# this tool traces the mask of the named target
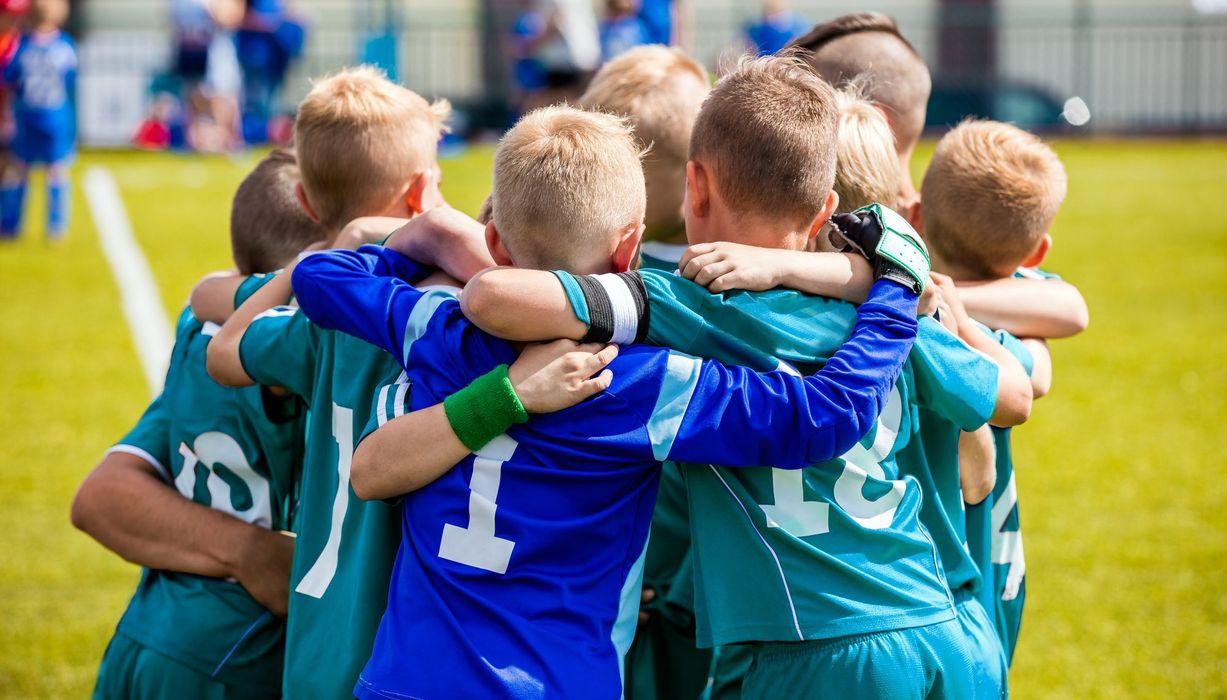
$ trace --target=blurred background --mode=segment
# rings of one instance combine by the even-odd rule
[[[1046,136],[1069,171],[1069,193],[1052,233],[1056,244],[1045,266],[1079,287],[1091,307],[1090,331],[1053,345],[1056,385],[1014,437],[1028,575],[1027,611],[1010,683],[1016,698],[1227,697],[1227,482],[1222,477],[1227,448],[1227,230],[1227,0],[921,0],[752,2],[725,0],[566,1],[583,19],[585,38],[564,58],[548,45],[536,3],[519,0],[75,0],[67,22],[80,56],[74,103],[81,151],[72,169],[71,225],[54,246],[42,234],[43,190],[31,186],[26,231],[0,245],[0,698],[88,698],[102,653],[140,573],[69,524],[69,502],[87,472],[138,417],[161,379],[173,321],[193,284],[205,273],[230,267],[228,219],[233,190],[270,144],[288,141],[293,110],[314,76],[348,65],[372,62],[423,96],[451,98],[458,110],[442,160],[444,193],[452,205],[473,215],[488,191],[494,140],[522,109],[579,92],[563,67],[581,75],[610,53],[651,38],[681,44],[712,68],[725,53],[774,49],[810,24],[870,8],[892,14],[934,71],[931,132],[912,162],[917,184],[943,128],[970,114],[1010,121]]]

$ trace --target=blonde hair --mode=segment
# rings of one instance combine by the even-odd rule
[[[806,225],[819,213],[834,182],[838,116],[832,87],[794,56],[742,57],[737,61],[732,71],[721,77],[702,107],[691,138],[691,160],[701,160],[712,168],[716,186],[732,213],[758,215],[778,219],[786,216],[792,224]]]
[[[306,197],[324,225],[334,232],[357,216],[378,214],[388,207],[414,175],[435,166],[438,143],[451,109],[447,101],[428,102],[414,92],[391,82],[375,68],[362,66],[343,70],[317,81],[299,106],[295,126],[295,147]]]
[[[645,206],[645,191],[639,151],[625,118],[583,111],[563,105],[542,108],[525,115],[503,138],[495,154],[492,199],[493,220],[503,242],[516,264],[524,267],[574,269],[609,253],[614,234],[642,222]]]
[[[894,137],[885,116],[871,103],[862,97],[858,87],[854,84],[835,92],[835,99],[839,112],[839,125],[834,190],[840,197],[838,212],[848,212],[876,202],[893,208],[897,194],[901,167],[895,151]]]
[[[925,238],[935,255],[947,264],[984,278],[1008,276],[1031,254],[1048,231],[1065,196],[1067,184],[1065,170],[1055,153],[1039,138],[1012,125],[993,121],[965,120],[948,133],[938,143],[921,188]]]
[[[627,117],[634,128],[634,134],[648,160],[663,159],[684,167],[688,154],[691,132],[703,101],[710,89],[706,72],[700,64],[679,49],[656,45],[646,45],[633,48],[604,64],[579,100],[579,107]]]

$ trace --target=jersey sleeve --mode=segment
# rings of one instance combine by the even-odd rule
[[[247,276],[239,285],[235,291],[233,300],[233,307],[237,309],[257,292],[274,279],[282,272],[278,271],[271,273],[257,273]]]
[[[311,320],[323,328],[347,333],[383,349],[403,360],[405,356],[405,329],[418,320],[423,312],[414,313],[419,302],[432,296],[413,287],[408,281],[422,277],[425,270],[406,256],[384,248],[368,245],[356,251],[336,250],[313,254],[302,259],[293,271],[292,286],[300,307]]]
[[[395,380],[380,387],[372,399],[370,417],[354,445],[358,445],[372,433],[392,419],[402,416],[411,411],[411,398],[410,385],[406,374],[403,370]]]
[[[149,463],[167,483],[172,481],[169,468],[171,458],[170,451],[170,421],[164,406],[163,398],[160,394],[146,409],[134,427],[107,451],[128,453],[138,457]]]
[[[239,357],[245,371],[257,384],[282,387],[310,402],[317,358],[320,347],[320,331],[301,311],[293,307],[279,306],[263,312],[252,321],[239,342]]]
[[[917,341],[913,353],[917,403],[936,412],[957,425],[964,431],[974,431],[986,423],[995,411],[998,386],[998,367],[995,361],[969,346],[956,335],[929,316],[919,320]]]
[[[762,373],[670,352],[659,396],[646,426],[655,459],[715,463],[730,466],[762,466],[798,468],[835,458],[853,447],[874,425],[917,337],[916,297],[897,283],[881,280],[874,285],[868,301],[860,306],[852,335],[817,374],[804,378],[784,370]]]

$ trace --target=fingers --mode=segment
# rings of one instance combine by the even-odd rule
[[[694,257],[715,251],[717,248],[718,243],[701,243],[690,246],[683,254],[678,264],[679,269],[684,268],[687,263]]]
[[[723,253],[719,250],[715,250],[710,252],[692,257],[684,266],[680,266],[679,269],[683,277],[694,280],[699,273],[706,267],[723,259],[724,257]]]
[[[617,357],[619,349],[616,345],[611,344],[590,355],[587,359],[586,364],[587,376],[591,376],[604,368]]]
[[[693,279],[696,283],[702,286],[707,287],[718,278],[733,271],[734,267],[733,263],[727,260],[721,260],[704,266]]]

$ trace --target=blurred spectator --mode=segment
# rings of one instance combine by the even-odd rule
[[[646,38],[643,43],[670,45],[675,43],[674,29],[675,17],[674,0],[641,0],[638,13],[646,32]]]
[[[631,0],[605,0],[605,14],[602,19],[599,31],[602,56],[602,61],[607,61],[636,46],[650,43],[648,27],[636,11],[635,3]]]
[[[512,28],[509,44],[513,65],[513,78],[516,90],[513,99],[519,112],[523,111],[521,107],[529,95],[538,92],[546,87],[545,67],[536,56],[536,47],[545,31],[545,20],[543,15],[535,9],[535,0],[524,0],[525,9],[518,15]]]
[[[29,9],[29,0],[0,0],[0,73],[1,75],[16,54],[21,39],[20,26],[21,20]],[[0,80],[0,181],[9,164],[11,143],[15,129],[9,87]],[[3,219],[3,211],[0,211],[0,219]],[[0,209],[4,205],[0,200]]]
[[[60,28],[68,17],[69,8],[67,0],[34,0],[31,31],[22,35],[18,48],[3,72],[4,82],[12,88],[14,100],[13,111],[16,131],[12,144],[13,162],[5,173],[0,190],[0,237],[10,239],[16,236],[21,227],[29,168],[34,165],[44,165],[46,169],[47,205],[47,235],[52,240],[60,240],[67,229],[70,194],[69,190],[68,167],[75,153],[76,143],[75,111],[73,106],[77,61],[74,42]]]
[[[246,11],[241,25],[235,36],[238,60],[242,71],[243,96],[242,105],[242,131],[244,140],[249,143],[264,143],[270,139],[269,121],[277,115],[277,98],[290,65],[302,52],[306,34],[305,24],[288,13],[284,0],[246,0]]]
[[[186,136],[188,145],[198,150],[220,152],[233,150],[240,145],[238,100],[242,82],[232,31],[241,23],[245,11],[244,0],[172,0],[172,22],[175,40],[174,74],[179,79],[181,96],[186,105]]]
[[[543,17],[544,29],[536,44],[534,54],[545,70],[546,90],[540,95],[545,104],[576,99],[581,92],[588,78],[600,62],[600,46],[596,17],[591,0],[537,0],[535,8]]]
[[[759,55],[772,55],[784,48],[790,41],[809,30],[810,25],[789,10],[787,0],[764,0],[761,4],[761,15],[758,20],[747,25],[744,30],[746,40],[752,49]]]

